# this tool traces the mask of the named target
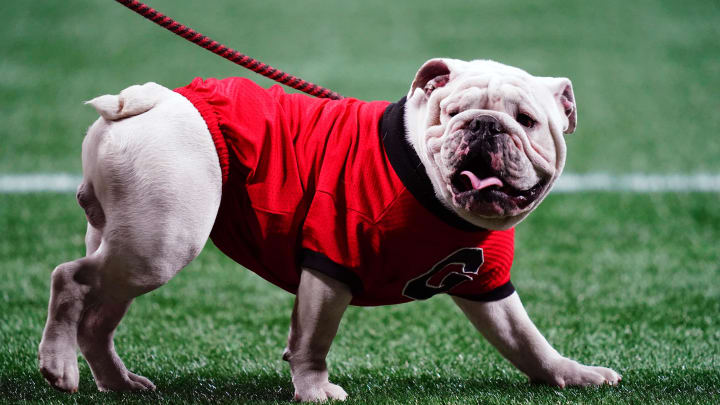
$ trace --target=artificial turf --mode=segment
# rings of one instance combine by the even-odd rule
[[[566,403],[720,403],[720,195],[716,193],[660,194],[585,193],[553,195],[519,227],[513,280],[533,319],[559,351],[580,361],[612,367],[625,376],[619,387],[563,390],[529,384],[478,335],[446,296],[393,307],[348,309],[330,356],[331,377],[350,393],[349,403],[367,404]],[[720,142],[715,141],[720,123],[720,3],[696,0],[611,0],[602,2],[421,0],[409,2],[367,0],[360,2],[265,2],[148,0],[150,5],[208,35],[256,58],[352,97],[397,100],[407,91],[412,75],[423,61],[431,57],[490,58],[539,74],[571,77],[580,109],[578,132],[568,137],[568,172],[720,173]],[[288,367],[280,358],[288,327],[292,297],[241,268],[211,246],[166,287],[138,299],[117,332],[117,347],[130,369],[153,380],[159,388],[154,394],[97,393],[87,365],[81,360],[80,393],[72,396],[52,391],[37,371],[36,352],[46,314],[50,270],[58,264],[83,254],[84,216],[71,194],[0,195],[0,401],[40,403],[148,403],[217,402],[286,403],[293,396]],[[110,1],[5,1],[0,8],[0,175],[35,172],[79,172],[81,136],[97,114],[81,102],[104,93],[115,93],[131,84],[153,81],[172,87],[186,84],[194,77],[250,76],[267,87],[270,82],[191,45]]]
[[[618,388],[560,389],[531,384],[480,337],[447,296],[437,296],[428,301],[378,308],[349,308],[329,356],[331,378],[349,391],[349,403],[442,404],[493,403],[497,404],[604,403],[715,404],[720,393],[720,286],[717,282],[720,255],[716,245],[708,242],[720,240],[720,215],[715,194],[596,194],[552,195],[535,214],[518,227],[513,280],[533,320],[560,352],[584,362],[612,367],[625,377]],[[209,244],[201,256],[167,285],[136,300],[117,332],[116,346],[130,369],[155,381],[158,391],[144,394],[98,393],[86,363],[81,360],[80,392],[71,396],[52,390],[37,371],[36,352],[46,314],[50,270],[60,263],[83,255],[83,214],[71,195],[35,194],[31,195],[0,195],[0,264],[4,279],[0,293],[3,321],[0,325],[0,395],[11,401],[102,403],[193,402],[286,403],[292,396],[289,368],[279,357],[285,344],[293,297],[230,261]]]

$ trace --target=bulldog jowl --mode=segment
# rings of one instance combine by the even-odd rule
[[[466,210],[474,212],[480,215],[493,216],[503,215],[524,209],[537,199],[548,185],[547,178],[539,178],[528,186],[527,181],[518,182],[514,179],[520,178],[527,179],[527,165],[521,164],[525,156],[521,142],[510,135],[499,119],[483,113],[468,121],[466,127],[459,129],[453,141],[449,141],[445,149],[453,162],[454,169],[451,173],[449,182],[452,193],[453,202]]]

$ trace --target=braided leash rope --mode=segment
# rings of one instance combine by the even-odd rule
[[[228,60],[280,83],[319,98],[342,99],[341,95],[321,86],[311,83],[282,71],[219,43],[204,35],[184,25],[136,0],[114,0],[149,20],[186,39],[191,42]]]

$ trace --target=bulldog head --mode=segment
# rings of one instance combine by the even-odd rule
[[[407,97],[406,120],[408,137],[424,165],[438,197],[445,205],[467,221],[487,229],[507,229],[519,223],[543,200],[562,171],[566,155],[564,134],[573,133],[577,122],[575,100],[570,80],[566,78],[535,77],[520,69],[491,61],[477,60],[468,62],[451,59],[432,59],[424,64],[417,73]]]

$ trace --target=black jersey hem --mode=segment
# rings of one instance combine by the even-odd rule
[[[300,261],[301,266],[313,269],[347,285],[353,294],[362,291],[363,287],[360,278],[348,268],[333,261],[323,254],[303,247],[301,252]]]
[[[449,295],[458,297],[473,301],[487,302],[498,301],[503,299],[509,296],[516,291],[512,283],[509,280],[508,282],[490,291],[484,293],[478,294],[456,294],[448,293]]]
[[[469,232],[477,232],[486,230],[463,219],[440,202],[435,193],[434,188],[419,157],[406,138],[405,119],[405,110],[406,96],[399,101],[389,105],[384,112],[379,124],[379,133],[391,165],[403,184],[422,206],[446,223],[458,229]]]

